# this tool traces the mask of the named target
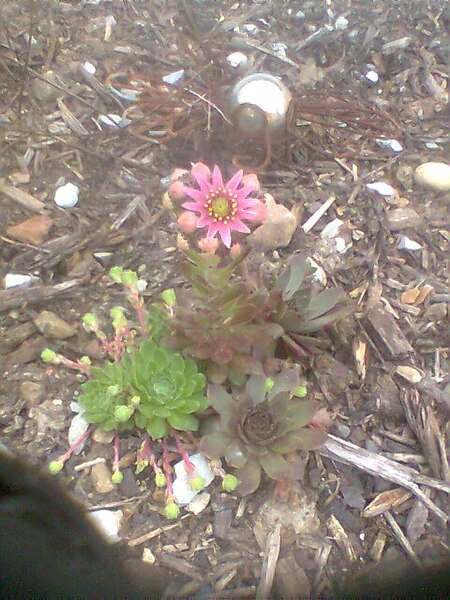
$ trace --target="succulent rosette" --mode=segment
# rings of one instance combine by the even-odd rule
[[[96,424],[103,430],[127,430],[135,426],[147,431],[154,440],[169,435],[170,427],[180,430],[196,430],[199,425],[194,413],[203,411],[207,405],[207,399],[204,393],[205,383],[205,376],[199,372],[194,361],[185,358],[179,353],[159,345],[147,338],[139,348],[131,348],[125,352],[120,363],[107,362],[104,367],[92,367],[91,372],[92,378],[83,384],[79,402],[84,410],[84,417],[89,423]]]
[[[323,429],[308,426],[320,408],[314,400],[302,399],[296,396],[299,391],[300,378],[297,369],[285,369],[270,381],[271,385],[267,385],[268,379],[258,374],[250,376],[243,390],[236,396],[227,393],[223,386],[212,384],[208,387],[208,402],[218,413],[218,417],[212,417],[205,425],[205,432],[201,441],[201,450],[211,459],[225,458],[228,465],[236,469],[234,474],[240,482],[237,491],[243,495],[250,494],[260,486],[262,470],[272,479],[280,481],[296,478],[294,464],[284,456],[300,450],[312,450],[318,448],[326,441],[327,435]]]

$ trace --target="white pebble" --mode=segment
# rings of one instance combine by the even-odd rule
[[[74,184],[70,182],[64,185],[57,188],[55,195],[54,200],[57,205],[62,208],[70,208],[74,207],[78,203],[79,195],[79,188]]]
[[[30,286],[33,282],[37,280],[34,276],[19,274],[9,273],[4,276],[4,285],[5,289],[16,287],[25,288]]]
[[[368,183],[366,186],[368,189],[374,191],[380,195],[388,197],[392,197],[396,195],[396,190],[390,185],[381,181],[377,181],[379,182]]]
[[[110,542],[116,542],[120,540],[118,533],[120,528],[123,517],[123,510],[118,510],[114,511],[108,510],[96,510],[88,513],[89,518],[95,523],[100,531],[106,538]]]
[[[320,236],[322,240],[335,238],[338,234],[340,229],[344,223],[341,219],[335,218],[326,225],[321,232]]]
[[[92,75],[94,75],[96,71],[96,67],[91,62],[87,61],[86,60],[83,64],[83,67],[85,71]]]
[[[450,190],[450,165],[440,162],[427,162],[416,168],[414,176],[416,183],[421,186],[425,187],[437,192],[445,192]]]
[[[72,419],[69,429],[68,434],[68,440],[71,447],[79,439],[85,434],[89,427],[88,422],[84,419],[83,415],[79,413],[75,415]],[[83,449],[85,445],[85,441],[79,445],[74,452],[76,455],[80,454]]]
[[[248,61],[248,58],[244,53],[240,52],[232,52],[234,53],[230,53],[227,57],[227,61],[232,68],[236,68],[241,67],[246,65]]]
[[[411,239],[406,236],[401,236],[399,241],[396,247],[400,250],[413,251],[418,251],[422,249],[421,245],[417,242]]]
[[[122,126],[122,118],[120,115],[116,114],[109,114],[105,115],[101,114],[98,119],[99,123],[103,124],[104,125],[113,129]]]
[[[334,26],[336,30],[345,30],[348,26],[349,22],[346,18],[345,16],[339,16],[336,20]]]
[[[365,77],[369,82],[373,83],[377,83],[379,79],[379,76],[377,72],[373,70],[370,70],[365,73]]]
[[[183,69],[171,73],[161,78],[166,83],[170,85],[175,85],[183,80],[184,76],[184,69]]]
[[[395,139],[377,139],[376,142],[380,147],[384,148],[388,148],[397,153],[398,152],[402,152],[403,148],[399,141]]]

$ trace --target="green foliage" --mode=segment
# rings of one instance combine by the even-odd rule
[[[160,346],[151,339],[146,339],[137,348],[129,348],[123,353],[121,362],[108,362],[102,367],[91,367],[92,378],[83,384],[79,402],[84,409],[84,416],[89,423],[96,424],[103,430],[130,430],[135,426],[147,431],[152,438],[157,439],[168,435],[170,427],[180,430],[197,430],[198,423],[194,413],[204,410],[207,404],[207,400],[204,394],[205,378],[192,360],[185,359],[177,352]]]
[[[273,387],[267,386],[265,377],[257,375],[250,376],[242,392],[234,396],[228,394],[222,386],[211,384],[208,388],[209,403],[217,412],[219,416],[210,418],[209,422],[205,424],[205,434],[202,438],[200,448],[211,459],[225,458],[228,465],[236,469],[234,475],[239,481],[238,491],[243,495],[256,491],[260,483],[262,469],[272,479],[281,481],[295,478],[295,463],[286,459],[284,455],[300,450],[310,450],[318,448],[325,442],[327,435],[322,429],[307,427],[318,411],[318,404],[312,400],[298,398],[294,395],[300,384],[298,369],[286,369],[273,378]]]

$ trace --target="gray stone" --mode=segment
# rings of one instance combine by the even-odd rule
[[[33,321],[42,334],[49,338],[58,339],[65,339],[71,337],[76,334],[76,329],[53,312],[49,311],[42,311]]]

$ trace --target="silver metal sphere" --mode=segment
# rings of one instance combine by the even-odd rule
[[[227,108],[228,116],[238,130],[252,139],[263,138],[267,122],[269,136],[273,140],[280,138],[286,130],[290,113],[292,94],[280,79],[267,73],[255,73],[240,79],[231,89],[228,97]]]

